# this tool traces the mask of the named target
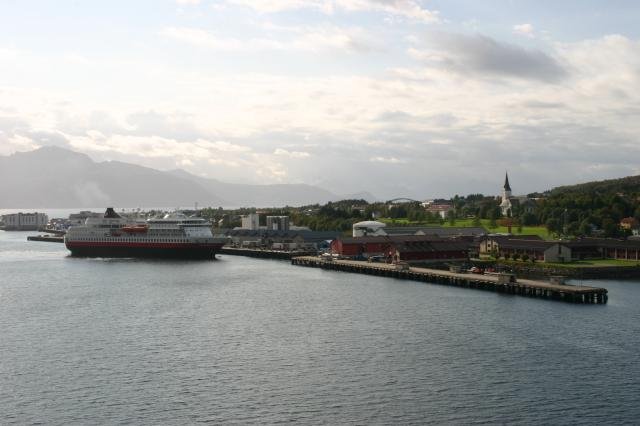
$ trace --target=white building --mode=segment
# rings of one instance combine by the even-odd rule
[[[505,182],[503,187],[502,200],[500,207],[503,216],[509,216],[512,209],[511,197],[512,195],[511,189],[509,184],[508,175],[509,174],[505,173]]]
[[[271,230],[288,231],[290,228],[290,222],[288,216],[266,216],[266,229]]]
[[[45,213],[19,213],[3,215],[2,217],[6,230],[36,230],[42,227],[45,227],[48,221],[48,217]]]
[[[515,207],[519,207],[520,212],[533,213],[535,210],[535,202],[526,196],[513,196],[509,182],[507,173],[505,173],[505,182],[503,188],[502,199],[500,206],[502,215],[506,217],[512,215]]]
[[[241,217],[242,223],[241,229],[255,230],[259,229],[259,215],[256,213],[251,213],[247,215],[244,215]]]
[[[375,221],[364,221],[353,224],[352,229],[352,235],[354,238],[357,237],[372,236],[387,235],[384,231],[386,224],[381,222]]]

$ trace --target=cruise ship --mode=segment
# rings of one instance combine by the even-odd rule
[[[108,207],[103,217],[88,217],[83,225],[70,227],[64,238],[65,244],[73,256],[94,257],[148,257],[199,259],[214,259],[216,253],[226,242],[226,238],[217,238],[212,235],[210,222],[198,217],[190,217],[178,212],[168,214],[161,218],[155,218],[144,221],[125,218],[116,213],[113,208]]]

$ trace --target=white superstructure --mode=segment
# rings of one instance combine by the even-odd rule
[[[83,226],[74,226],[69,229],[65,237],[65,242],[68,248],[74,253],[89,255],[94,254],[107,256],[111,255],[146,256],[194,257],[205,256],[220,248],[227,241],[222,238],[215,238],[211,231],[211,225],[207,220],[197,217],[189,217],[179,212],[168,214],[163,217],[145,220],[128,219],[117,214],[113,209],[109,208],[102,218],[88,217]]]

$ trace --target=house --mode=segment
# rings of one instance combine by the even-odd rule
[[[544,260],[544,252],[552,243],[545,241],[537,235],[489,235],[480,239],[478,252],[481,257],[486,256],[491,256],[509,258],[515,255],[521,257],[525,255],[529,258],[541,261]]]
[[[435,215],[439,215],[443,219],[447,219],[449,212],[453,212],[455,210],[453,205],[448,203],[441,203],[435,204],[435,203],[427,206],[425,209],[427,212]]]
[[[623,218],[620,222],[620,227],[623,229],[631,231],[633,235],[639,235],[640,233],[640,222],[638,222],[638,220],[633,217],[625,217],[627,218]]]

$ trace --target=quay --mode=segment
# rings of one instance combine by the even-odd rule
[[[289,260],[295,257],[306,256],[312,256],[316,254],[315,252],[301,251],[284,251],[261,249],[238,248],[232,247],[223,247],[217,251],[218,254],[235,255],[251,257]]]
[[[419,267],[412,267],[398,268],[395,264],[372,263],[363,261],[341,260],[328,260],[313,256],[292,257],[291,261],[293,265],[356,273],[390,277],[465,288],[477,289],[502,293],[582,304],[606,304],[608,299],[608,291],[604,288],[600,288],[585,286],[577,286],[525,279],[519,279],[506,282],[498,275],[489,275],[453,272]]]
[[[29,241],[53,242],[59,243],[63,243],[64,241],[64,236],[39,235],[35,236],[28,236],[27,239]]]

